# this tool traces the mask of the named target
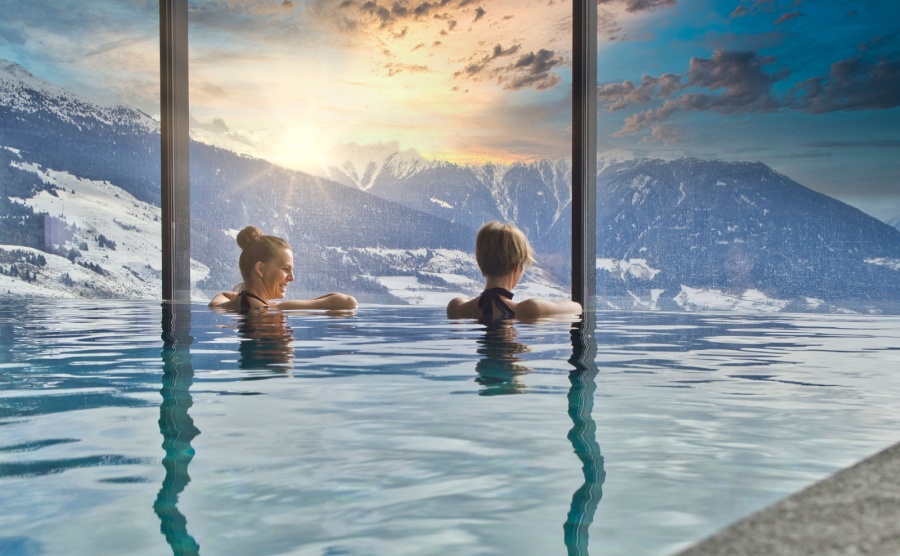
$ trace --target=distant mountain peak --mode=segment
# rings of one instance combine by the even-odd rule
[[[380,142],[364,145],[353,142],[340,144],[330,149],[327,155],[328,159],[326,168],[321,171],[325,176],[346,185],[366,191],[371,189],[379,175],[387,166],[395,172],[406,174],[415,171],[423,165],[429,164],[417,151],[411,149],[401,150],[397,140],[384,143]]]
[[[104,105],[63,89],[33,75],[17,63],[0,58],[0,107],[5,107],[18,112],[31,113],[48,112],[61,121],[79,128],[94,120],[104,125],[136,127],[151,132],[159,132],[159,123],[141,111],[122,105]]]

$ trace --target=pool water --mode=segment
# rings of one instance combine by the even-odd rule
[[[758,315],[600,312],[583,322],[516,322],[498,326],[446,319],[441,308],[364,306],[353,316],[276,312],[255,319],[214,312],[201,305],[3,300],[0,309],[0,554],[296,554],[300,555],[507,554],[673,554],[738,519],[900,440],[900,317],[848,315]]]

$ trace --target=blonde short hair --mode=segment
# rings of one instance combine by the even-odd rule
[[[524,265],[526,269],[535,261],[532,249],[524,233],[512,223],[502,224],[495,220],[482,226],[477,233],[475,253],[476,261],[483,275],[487,277],[497,277],[504,276],[514,271],[517,266]]]

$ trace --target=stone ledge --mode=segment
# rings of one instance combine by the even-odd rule
[[[685,556],[728,555],[839,555],[853,554],[900,555],[900,442],[884,450],[726,528],[679,554]]]

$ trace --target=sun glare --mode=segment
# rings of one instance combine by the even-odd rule
[[[542,96],[553,104],[569,85],[564,76],[571,43],[568,5],[528,3],[524,10],[522,0],[497,0],[482,8],[466,3],[449,3],[436,15],[379,20],[350,5],[335,12],[317,12],[306,5],[302,24],[314,29],[307,39],[298,26],[287,44],[265,35],[235,31],[229,50],[249,55],[220,57],[221,37],[196,33],[192,38],[192,116],[214,132],[207,133],[208,142],[218,142],[214,128],[222,128],[243,139],[229,146],[293,169],[312,171],[327,163],[326,153],[337,144],[369,144],[397,142],[418,151],[423,157],[462,163],[528,160],[559,149],[557,144],[541,145],[548,137],[547,129],[564,131],[569,125],[567,109],[542,112],[543,121],[535,125],[536,113],[528,109]],[[542,51],[551,52],[546,72],[535,58]],[[354,18],[351,28],[337,18]],[[528,146],[519,153],[515,144]]]

